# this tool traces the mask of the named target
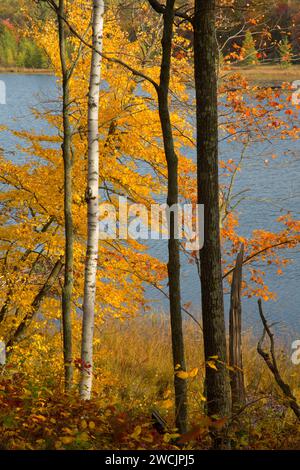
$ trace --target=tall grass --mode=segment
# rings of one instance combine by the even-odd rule
[[[163,405],[164,399],[173,388],[173,373],[170,332],[168,315],[157,314],[144,317],[133,318],[121,323],[112,320],[105,323],[97,330],[96,335],[100,340],[95,355],[97,359],[96,365],[97,371],[105,371],[110,374],[114,381],[113,387],[119,402],[126,408],[132,409],[140,408],[149,413],[152,407],[159,407]],[[243,348],[244,370],[248,401],[255,401],[261,398],[274,402],[283,403],[283,398],[275,383],[273,378],[263,361],[256,351],[257,339],[250,330],[243,334]],[[205,412],[205,403],[201,397],[204,393],[204,364],[202,334],[198,325],[189,320],[184,322],[184,330],[188,371],[198,367],[199,371],[195,378],[189,380],[189,406],[191,421],[197,420],[197,417]],[[285,380],[289,382],[296,395],[299,394],[299,372],[296,366],[290,361],[289,352],[282,345],[280,339],[277,339],[277,355],[279,367]]]

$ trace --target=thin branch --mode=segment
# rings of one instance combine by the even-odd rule
[[[275,380],[277,384],[288,401],[288,405],[292,410],[299,421],[300,421],[300,408],[295,397],[292,392],[290,386],[284,382],[279,371],[276,358],[275,349],[274,335],[271,331],[263,312],[261,299],[258,300],[258,305],[260,317],[264,327],[262,336],[257,345],[257,351],[259,355],[263,358],[266,364],[273,375]],[[267,334],[270,343],[269,352],[265,351],[262,346]]]
[[[9,355],[11,351],[8,351],[8,349],[13,347],[14,344],[20,340],[22,335],[24,331],[31,322],[34,316],[37,312],[40,306],[42,301],[49,292],[60,273],[63,266],[62,258],[60,258],[55,264],[47,279],[42,287],[36,295],[33,300],[31,304],[30,309],[22,320],[13,334],[10,338],[6,346]]]
[[[269,250],[292,243],[296,241],[295,239],[290,239],[292,240],[286,240],[282,242],[277,243],[273,245],[268,246],[264,248],[245,258],[243,262],[243,265],[249,263],[252,259]],[[235,268],[234,267],[232,268],[224,274],[223,273],[222,279],[224,279],[229,276],[233,272]]]
[[[166,10],[166,9],[165,5],[163,5],[157,0],[148,0],[148,1],[151,6],[156,12],[160,14],[164,14]],[[184,12],[180,11],[180,8],[179,8],[174,11],[176,17],[178,17],[188,21],[191,23],[193,23],[193,17]]]
[[[79,34],[66,18],[57,11],[57,6],[53,0],[47,0],[47,2],[54,10],[59,18],[62,19],[67,26],[70,32],[76,37],[87,47],[92,50],[93,50],[103,58],[109,62],[114,63],[120,65],[130,71],[133,75],[138,76],[142,78],[152,84],[155,89],[158,90],[159,86],[152,78],[141,72],[135,69],[128,64],[121,60],[114,57],[110,57],[101,51],[96,48],[91,44],[86,41],[83,36]]]

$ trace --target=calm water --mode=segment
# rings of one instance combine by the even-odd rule
[[[300,151],[298,142],[279,141],[273,144],[267,143],[255,144],[248,148],[242,171],[236,180],[235,192],[246,189],[245,198],[239,206],[240,225],[239,232],[248,237],[253,229],[275,230],[281,227],[275,222],[278,216],[289,211],[296,217],[300,218]],[[20,75],[0,74],[0,80],[5,80],[7,91],[7,105],[0,105],[0,125],[6,125],[16,130],[34,130],[40,132],[49,133],[48,125],[32,116],[31,107],[46,108],[50,105],[52,109],[59,107],[55,101],[57,94],[55,77],[43,75]],[[277,329],[283,336],[287,334],[296,337],[300,332],[300,250],[294,250],[288,254],[293,262],[284,271],[284,276],[277,276],[274,268],[266,268],[268,286],[278,294],[278,299],[267,303],[265,309],[270,319],[279,322]],[[200,289],[196,269],[182,258],[182,289],[184,302],[192,302],[191,312],[200,317],[199,307]],[[18,139],[3,131],[0,135],[0,146],[8,157],[21,162],[25,159],[19,152],[16,147]],[[256,299],[244,299],[244,327],[253,327],[256,331],[259,326]],[[221,148],[221,159],[232,158],[240,154],[237,144],[223,144]],[[147,295],[152,298],[157,310],[166,309],[166,300],[162,294],[148,288]],[[151,242],[151,253],[162,259],[166,260],[166,243],[161,241]],[[278,154],[277,160],[270,159],[270,154]],[[266,158],[270,160],[268,166],[263,162]],[[228,311],[228,295],[226,295],[226,308]]]

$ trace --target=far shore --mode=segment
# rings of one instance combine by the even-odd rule
[[[37,74],[52,75],[54,74],[52,70],[50,69],[27,68],[18,67],[15,67],[11,66],[13,67],[0,67],[0,73],[3,74],[9,73],[14,74]]]
[[[295,80],[300,80],[300,64],[298,65],[292,65],[286,68],[280,65],[270,65],[242,66],[232,66],[230,69],[231,72],[237,72],[245,76],[249,81],[258,82],[272,83],[277,82],[291,82]]]
[[[240,66],[230,66],[230,72],[237,72],[245,76],[250,81],[260,83],[289,82],[296,80],[300,80],[300,64],[285,68],[280,65],[272,65]],[[0,73],[25,74],[35,74],[54,75],[53,70],[49,69],[21,68],[13,66],[11,67],[0,67]]]

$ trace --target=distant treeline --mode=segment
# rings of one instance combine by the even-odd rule
[[[0,67],[7,67],[34,68],[36,69],[41,68],[47,68],[48,63],[47,58],[44,53],[31,39],[23,37],[18,37],[14,27],[7,21],[0,21]]]
[[[245,43],[251,48],[253,53],[247,61],[253,63],[253,56],[258,63],[276,63],[285,61],[291,64],[300,63],[300,0],[258,0],[254,2],[245,2],[245,0],[235,0],[235,8],[226,10],[227,24],[218,31],[219,44],[224,46],[222,50],[224,57],[236,50],[235,45],[241,46]],[[29,38],[22,37],[18,32],[24,30],[26,18],[21,7],[24,3],[35,16],[42,20],[49,18],[53,14],[45,1],[37,3],[30,0],[0,0],[0,67],[47,68],[47,59],[41,49]],[[136,27],[132,18],[137,22],[144,22],[143,17],[137,17],[137,6],[141,0],[106,0],[107,10],[112,5],[118,4],[120,19],[123,29],[128,33],[131,40],[136,40]],[[257,26],[255,17],[263,15],[266,30]],[[192,10],[194,0],[176,0],[179,6],[189,5]],[[182,34],[193,42],[192,32],[183,29]],[[257,4],[256,13],[250,8],[251,12],[247,12],[246,4]],[[251,43],[250,32],[253,38],[253,45]],[[253,54],[257,52],[257,57]],[[247,65],[245,60],[243,65]]]

